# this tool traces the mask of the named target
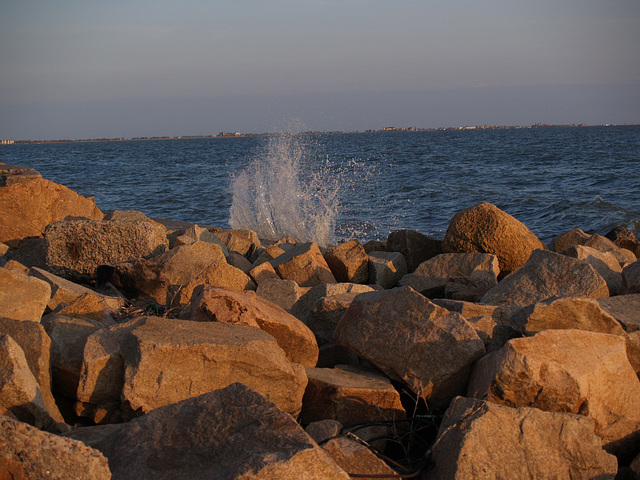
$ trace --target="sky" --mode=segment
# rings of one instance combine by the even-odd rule
[[[495,125],[640,123],[640,0],[448,0],[276,0],[86,1],[4,0],[0,4],[0,139],[74,139],[217,134],[222,131],[254,133],[285,131],[294,120],[310,131],[361,131],[389,126],[427,128],[473,125]]]

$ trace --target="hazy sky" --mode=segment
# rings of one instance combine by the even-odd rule
[[[281,130],[295,117],[312,130],[360,130],[393,126],[431,127],[482,124],[583,123],[640,123],[640,0],[396,0],[216,0],[146,1],[3,0],[0,4],[0,138],[33,139],[209,134],[221,131],[262,132]]]

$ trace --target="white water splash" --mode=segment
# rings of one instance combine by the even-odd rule
[[[271,137],[265,151],[254,158],[250,164],[241,172],[233,177],[230,185],[232,196],[229,225],[234,229],[249,229],[255,231],[261,239],[276,240],[286,236],[293,237],[299,242],[313,241],[322,246],[326,246],[334,243],[334,233],[338,207],[339,177],[329,173],[329,166],[327,162],[312,156],[310,145],[303,143],[308,137],[290,134],[284,134]]]

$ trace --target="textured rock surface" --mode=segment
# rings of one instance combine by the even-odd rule
[[[580,228],[575,228],[558,236],[551,241],[550,246],[551,250],[558,253],[568,248],[579,245],[585,245],[591,237],[591,235],[586,233]]]
[[[295,281],[276,278],[271,278],[263,281],[256,289],[256,294],[268,301],[273,303],[286,310],[289,310],[298,300],[302,294],[301,289]]]
[[[355,297],[361,293],[357,292],[348,292],[343,294],[321,297],[315,304],[305,317],[305,324],[312,330],[320,344],[332,343],[335,330],[342,317]]]
[[[86,480],[111,480],[111,474],[105,457],[98,451],[79,441],[59,436],[41,431],[24,423],[16,421],[4,416],[0,416],[0,478],[20,480],[25,479]]]
[[[515,270],[523,265],[534,250],[547,248],[523,223],[490,203],[481,203],[463,210],[454,215],[450,221],[443,244],[443,252],[448,253],[488,253],[497,255],[501,272],[506,274]]]
[[[163,305],[167,304],[171,299],[169,292],[170,283],[169,279],[160,268],[149,260],[142,258],[100,266],[96,269],[96,283],[99,288],[109,283],[119,290],[129,299],[137,299],[150,303],[154,302]]]
[[[369,258],[363,247],[358,240],[351,240],[327,251],[325,258],[334,276],[338,282],[344,282],[366,284],[368,280],[369,272]]]
[[[216,244],[201,241],[197,241],[191,244],[176,247],[154,258],[153,263],[157,265],[173,285],[183,285],[188,283],[198,276],[211,264],[220,261],[226,261],[222,248]]]
[[[387,479],[391,480],[397,477],[397,473],[379,458],[369,449],[360,443],[350,438],[343,437],[330,440],[322,447],[339,466],[350,475],[364,480]]]
[[[416,231],[404,229],[391,232],[388,236],[384,248],[388,251],[401,253],[406,260],[408,272],[412,272],[419,265],[423,262],[436,255],[442,253],[442,241],[433,239]]]
[[[617,459],[602,449],[601,440],[594,433],[594,425],[590,419],[571,414],[546,412],[533,408],[511,408],[477,400],[457,397],[447,411],[440,427],[439,442],[433,452],[434,467],[426,476],[427,480],[472,479],[530,479],[534,480],[559,479],[574,480],[613,479],[617,471]]]
[[[18,183],[0,188],[0,210],[2,214],[0,218],[0,241],[14,247],[18,245],[23,238],[33,236],[37,237],[42,235],[47,225],[63,220],[68,216],[85,217],[95,220],[101,220],[103,215],[92,198],[84,197],[65,187],[45,179],[40,178],[32,180],[26,183]]]
[[[625,290],[629,294],[640,293],[640,260],[639,260],[625,267],[622,272],[623,282]]]
[[[535,250],[523,267],[502,280],[498,285],[487,292],[482,298],[480,303],[524,306],[543,301],[553,297],[578,296],[586,296],[594,298],[601,298],[609,296],[608,288],[604,279],[587,263],[567,256],[543,250]]]
[[[397,286],[403,276],[407,274],[407,267],[405,258],[400,252],[387,252],[377,251],[369,253],[369,283],[381,286],[383,288],[388,289]]]
[[[619,322],[620,322],[625,330],[630,333],[640,330],[640,294],[632,294],[628,295],[623,295],[609,298],[597,299],[603,310],[614,317]]]
[[[318,346],[313,332],[298,319],[278,306],[258,296],[253,292],[236,292],[205,285],[201,285],[195,289],[191,304],[191,320],[202,322],[218,322],[232,324],[242,324],[258,327],[274,337],[287,356],[290,361],[299,363],[308,368],[316,366],[318,358]]]
[[[317,245],[313,242],[298,245],[271,261],[272,266],[281,278],[293,280],[297,282],[299,286],[312,286],[324,283],[336,283],[336,280],[331,271]]]
[[[562,251],[562,254],[584,261],[592,266],[596,272],[602,276],[605,280],[609,289],[610,295],[618,295],[623,293],[622,282],[622,268],[618,259],[613,252],[602,252],[591,247],[583,246],[574,246]]]
[[[114,428],[92,427],[74,430],[70,435],[101,451],[107,458],[114,477],[122,480],[146,478],[153,479],[191,480],[203,478],[224,480],[253,478],[259,480],[297,479],[304,480],[348,480],[349,476],[334,463],[301,428],[292,417],[284,413],[272,403],[242,384],[235,383],[224,388],[174,404],[158,408],[146,415]],[[96,428],[102,429],[102,436],[90,431]]]
[[[500,351],[487,355],[476,363],[468,390],[469,396],[480,398],[487,394],[490,401],[514,407],[529,406],[543,410],[583,414],[595,420],[595,431],[603,440],[606,449],[617,454],[626,453],[640,437],[640,383],[627,358],[625,340],[618,336],[575,330],[548,330],[528,338],[511,339]]]
[[[43,314],[51,296],[51,288],[48,283],[36,278],[30,277],[25,274],[20,272],[16,272],[0,267],[0,316],[20,320],[39,322]]]
[[[453,397],[465,391],[472,364],[485,353],[484,344],[475,331],[461,315],[437,306],[409,287],[402,287],[397,289],[361,294],[353,301],[336,329],[335,338],[337,342],[355,352],[358,356],[375,365],[392,379],[404,381],[419,396],[435,406],[445,406]]]
[[[335,284],[324,284],[313,287],[303,294],[297,302],[293,306],[290,311],[295,316],[307,324],[307,319],[310,313],[317,303],[324,297],[328,297],[348,293],[362,293],[374,291],[373,287],[352,283],[339,283]]]

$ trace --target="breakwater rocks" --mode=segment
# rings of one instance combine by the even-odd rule
[[[470,207],[453,216],[444,240],[431,239],[413,230],[394,231],[387,240],[362,244],[356,239],[329,248],[288,238],[266,243],[250,230],[227,230],[150,218],[133,211],[101,212],[92,200],[42,178],[33,170],[1,165],[0,214],[0,478],[148,479],[215,478],[309,479],[392,478],[404,475],[427,479],[508,478],[636,478],[640,470],[640,243],[632,232],[619,228],[606,237],[574,229],[545,245],[518,220],[487,202]]]

